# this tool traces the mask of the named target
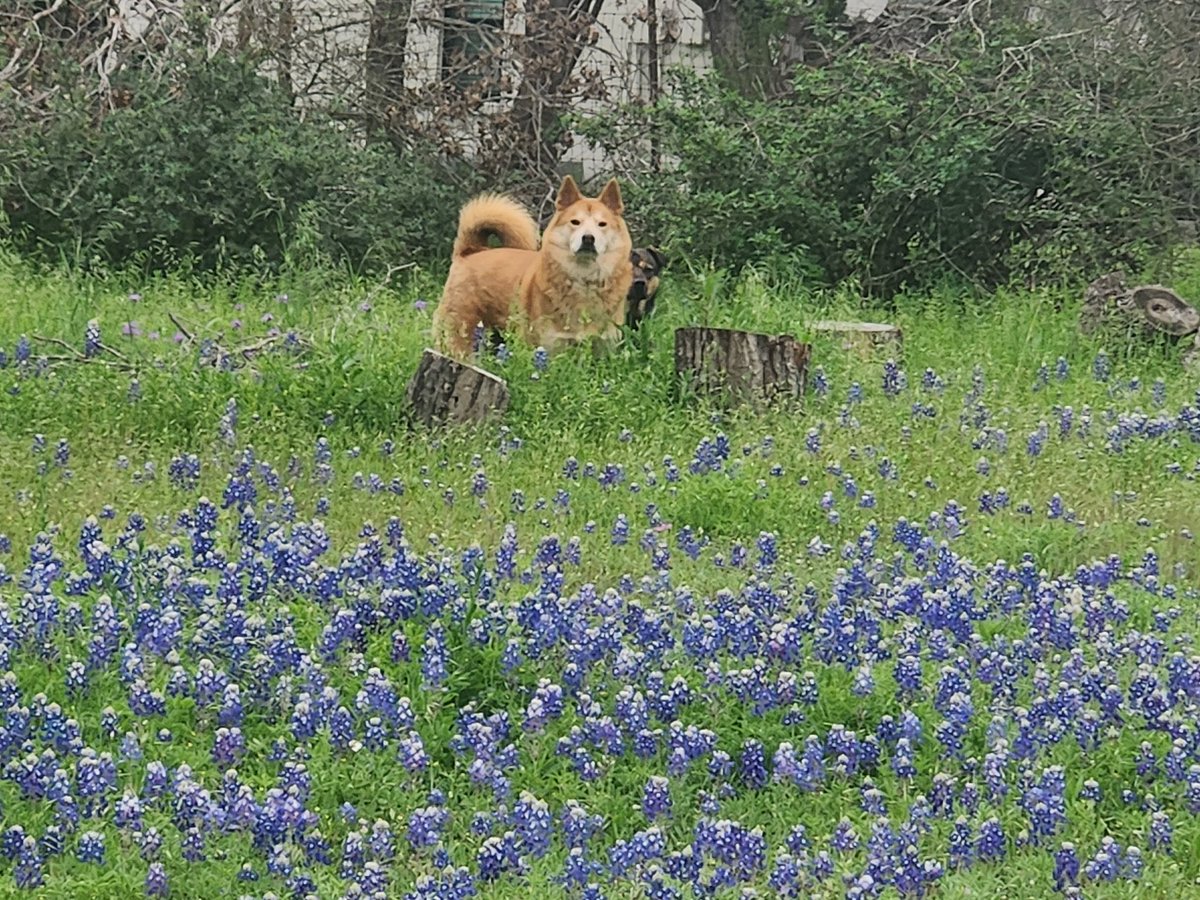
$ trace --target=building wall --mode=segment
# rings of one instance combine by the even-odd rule
[[[281,38],[277,27],[281,10],[290,3],[295,26],[290,40],[292,79],[300,105],[321,105],[338,101],[362,82],[362,68],[369,29],[370,0],[233,0],[221,6],[222,16],[208,38],[212,49],[235,42],[246,17],[261,29],[252,42],[256,46],[269,46]],[[638,14],[644,12],[645,0],[606,0],[598,21],[599,40],[584,50],[577,65],[603,81],[608,97],[618,102],[649,94],[645,72],[647,26]],[[692,0],[658,0],[660,69],[664,71],[681,66],[707,73],[713,66],[702,15]],[[445,0],[414,0],[406,53],[406,84],[414,89],[441,79],[442,16]],[[177,15],[165,16],[164,11],[179,0],[116,0],[117,14],[127,37],[144,40],[152,30],[180,21]],[[587,177],[603,172],[609,165],[602,152],[577,137],[563,162]],[[886,7],[888,0],[847,0],[847,12],[873,19]],[[520,34],[524,26],[519,13],[506,13],[505,29]],[[576,109],[584,113],[600,111],[606,101],[592,98],[580,102]],[[485,103],[483,114],[498,107]],[[469,129],[464,129],[464,142],[470,141]]]

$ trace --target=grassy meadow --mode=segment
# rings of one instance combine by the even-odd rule
[[[502,424],[460,434],[407,429],[402,390],[424,347],[440,283],[435,273],[405,271],[389,286],[318,274],[224,283],[37,273],[0,255],[0,769],[0,895],[52,897],[872,897],[1188,897],[1200,890],[1200,661],[1195,644],[1200,563],[1200,395],[1172,349],[1107,347],[1076,332],[1077,290],[904,296],[892,312],[871,311],[851,291],[820,293],[776,277],[669,271],[648,326],[608,358],[567,352],[540,369],[527,347],[481,363],[509,380],[513,403]],[[689,323],[738,327],[812,338],[813,365],[803,409],[751,415],[677,398],[672,373],[672,329]],[[862,359],[808,333],[816,318],[887,319],[904,329],[902,359]],[[248,364],[211,365],[214,353],[261,346]],[[1199,266],[1174,283],[1182,295],[1200,299]]]

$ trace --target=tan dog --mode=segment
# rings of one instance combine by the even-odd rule
[[[555,213],[538,246],[536,224],[527,211],[510,198],[493,194],[473,198],[461,210],[448,279],[433,319],[433,336],[438,348],[461,358],[470,354],[476,326],[489,330],[505,330],[512,319],[518,333],[530,346],[542,346],[552,353],[576,343],[594,339],[616,343],[625,318],[627,297],[633,278],[631,259],[632,244],[623,216],[623,205],[617,180],[611,179],[597,198],[584,198],[571,176],[564,177],[558,193]],[[499,239],[500,247],[489,247],[492,238]]]

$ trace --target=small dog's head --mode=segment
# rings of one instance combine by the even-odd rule
[[[623,260],[629,253],[631,242],[623,217],[623,205],[619,185],[615,178],[610,180],[597,198],[585,198],[570,175],[564,177],[556,199],[556,212],[543,236],[543,244],[550,244],[578,268],[585,269],[611,270],[616,259]]]
[[[633,271],[633,279],[628,295],[627,303],[626,322],[632,328],[637,328],[654,307],[656,293],[660,282],[660,275],[667,263],[665,256],[655,247],[634,248],[630,255]]]

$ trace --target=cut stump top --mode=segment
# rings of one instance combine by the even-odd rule
[[[842,349],[856,352],[861,357],[865,359],[885,349],[897,354],[901,352],[903,344],[902,331],[898,326],[886,323],[827,320],[820,320],[812,324],[812,330],[816,333],[824,333],[840,337]]]
[[[813,330],[835,332],[858,333],[874,335],[897,336],[901,335],[901,329],[897,326],[892,324],[850,321],[828,320],[820,320],[812,324]]]

